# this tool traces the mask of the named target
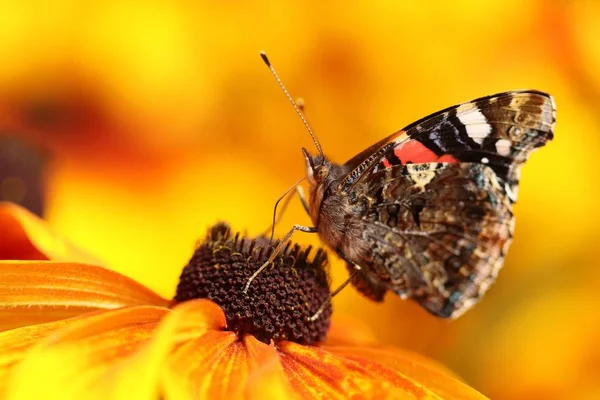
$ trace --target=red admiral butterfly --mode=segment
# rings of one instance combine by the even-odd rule
[[[296,230],[314,232],[346,262],[352,276],[335,294],[351,281],[357,290],[374,301],[382,301],[388,290],[404,298],[412,298],[431,313],[439,317],[456,318],[473,306],[493,283],[502,265],[513,235],[514,221],[512,206],[516,200],[521,167],[532,152],[552,139],[555,120],[555,104],[551,95],[533,90],[512,91],[480,98],[436,112],[377,142],[342,165],[334,163],[325,157],[302,112],[293,101],[265,55],[260,54],[303,120],[317,147],[318,155],[311,155],[303,148],[309,186],[308,204],[303,201],[314,225],[310,227],[296,225],[282,240],[283,245]]]

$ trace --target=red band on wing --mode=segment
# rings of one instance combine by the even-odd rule
[[[402,164],[413,163],[426,163],[435,162],[458,163],[459,161],[450,155],[445,155],[439,156],[423,144],[416,140],[410,140],[403,143],[394,148],[394,155],[400,160]]]
[[[447,154],[440,156],[437,160],[437,162],[444,163],[459,163],[459,160],[458,160],[453,156],[449,154]]]

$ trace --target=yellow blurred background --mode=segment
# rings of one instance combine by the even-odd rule
[[[173,294],[179,273],[209,225],[221,219],[255,236],[269,225],[274,201],[288,186],[305,174],[300,147],[312,148],[311,140],[257,54],[264,48],[293,96],[304,96],[308,114],[328,156],[341,163],[384,136],[435,110],[480,96],[518,88],[534,88],[554,94],[558,108],[555,140],[533,156],[523,171],[514,244],[496,284],[480,304],[456,322],[435,319],[416,305],[389,295],[384,304],[373,304],[348,288],[333,302],[337,313],[351,314],[372,327],[383,343],[414,349],[443,361],[484,394],[495,399],[600,399],[600,276],[598,155],[600,150],[600,2],[526,0],[434,2],[347,2],[327,5],[322,2],[92,1],[57,0],[53,2],[31,1],[0,3],[0,133],[19,136],[41,148],[48,155],[46,216],[56,229],[103,259],[107,264],[169,297]],[[279,228],[280,235],[294,223],[310,223],[298,201],[293,202]],[[347,277],[343,264],[331,256],[334,287]],[[301,243],[318,243],[311,235],[296,234]]]

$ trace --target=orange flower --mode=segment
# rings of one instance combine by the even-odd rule
[[[249,264],[255,268],[267,257],[268,247],[230,236],[220,224],[213,228],[182,274],[175,305],[136,282],[113,271],[94,265],[98,262],[54,234],[46,224],[22,208],[11,204],[0,204],[0,261],[0,284],[0,371],[0,396],[7,399],[51,398],[102,399],[113,398],[136,399],[249,398],[406,398],[485,399],[482,395],[463,383],[441,365],[411,352],[374,345],[371,334],[356,322],[334,321],[325,341],[331,309],[326,310],[316,322],[308,322],[306,315],[317,308],[328,291],[327,277],[322,269],[324,257],[317,255],[308,262],[308,251],[290,248],[254,282],[259,287],[243,298],[236,286],[246,280],[239,267]],[[209,300],[184,298],[203,294],[221,302],[221,306]],[[276,307],[261,303],[261,298],[271,298]],[[201,277],[207,285],[194,287]]]

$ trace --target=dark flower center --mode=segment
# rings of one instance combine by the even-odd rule
[[[222,307],[227,318],[227,329],[242,335],[247,333],[266,343],[272,340],[287,340],[305,344],[310,344],[324,340],[330,324],[331,305],[314,321],[308,320],[327,299],[329,292],[329,280],[326,268],[327,256],[320,248],[311,260],[307,259],[312,248],[303,249],[298,245],[289,245],[275,258],[274,263],[261,272],[253,281],[247,293],[242,293],[247,280],[269,257],[277,243],[270,244],[266,238],[247,239],[238,234],[232,235],[228,226],[222,223],[216,225],[209,230],[206,240],[199,246],[180,276],[175,301],[180,302],[197,298],[208,298]]]

